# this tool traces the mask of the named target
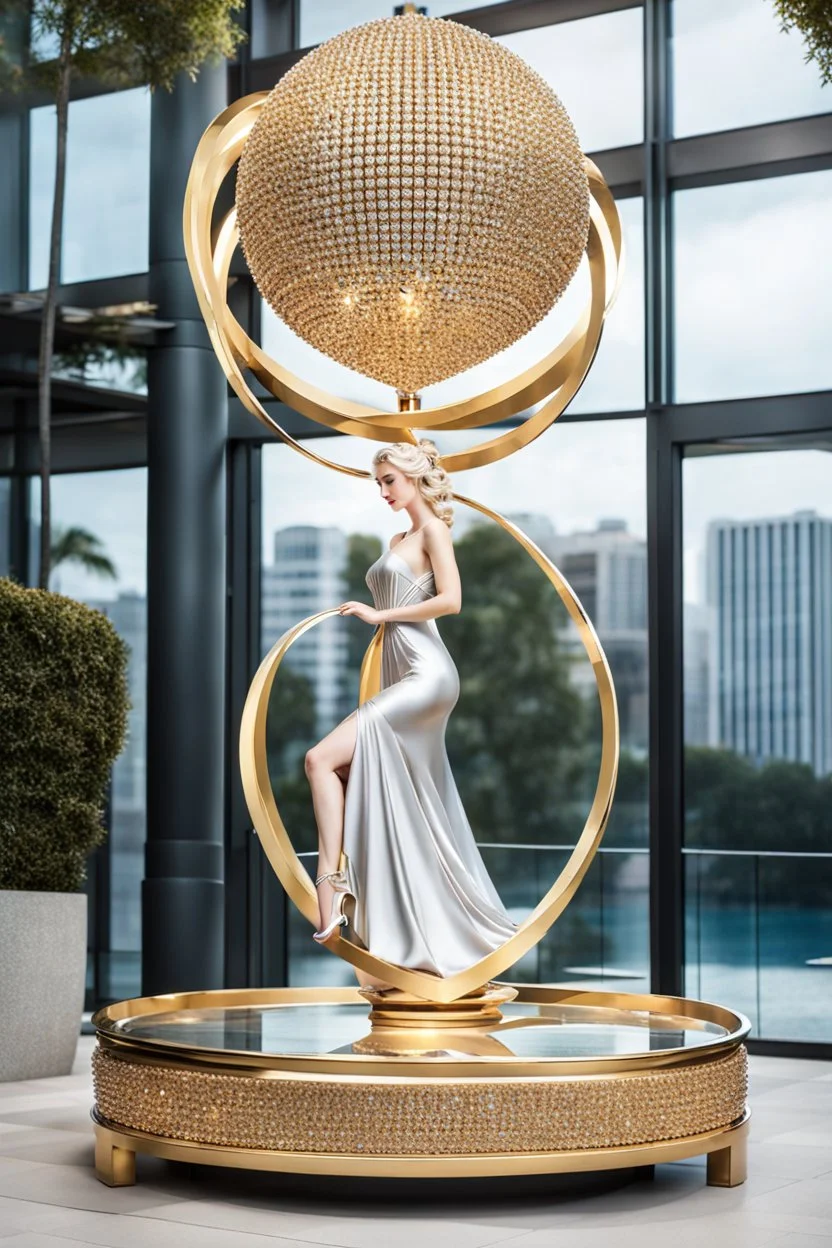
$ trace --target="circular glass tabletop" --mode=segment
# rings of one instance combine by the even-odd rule
[[[114,1033],[136,1041],[185,1045],[191,1048],[306,1057],[333,1055],[402,1053],[443,1060],[457,1055],[533,1059],[605,1058],[664,1050],[692,1049],[724,1039],[730,1034],[726,1028],[713,1022],[654,1012],[591,1006],[515,1004],[504,1005],[502,1020],[481,1027],[431,1033],[430,1038],[405,1031],[371,1031],[366,1003],[310,1003],[206,1008],[137,1015],[117,1023]]]

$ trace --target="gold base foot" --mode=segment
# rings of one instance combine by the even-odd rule
[[[112,1187],[134,1185],[136,1180],[136,1153],[132,1150],[114,1145],[110,1142],[109,1133],[100,1127],[96,1127],[95,1152],[95,1165],[96,1177],[105,1184]]]
[[[747,1179],[747,1136],[743,1135],[740,1139],[726,1148],[709,1152],[707,1158],[707,1186],[733,1187],[741,1184]]]

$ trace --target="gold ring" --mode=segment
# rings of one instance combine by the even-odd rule
[[[271,393],[304,415],[336,431],[379,441],[416,441],[412,428],[401,426],[401,413],[392,413],[330,395],[291,373],[256,345],[230,311],[227,298],[228,273],[238,239],[235,209],[230,210],[215,235],[212,229],[213,212],[221,186],[237,160],[267,96],[265,92],[245,97],[221,113],[205,132],[194,157],[185,197],[184,224],[186,254],[198,299],[213,344],[228,381],[246,408],[289,446],[314,462],[351,476],[370,475],[324,458],[292,438],[260,403],[245,377],[246,368]],[[478,427],[513,418],[530,406],[542,402],[544,406],[517,427],[466,450],[443,457],[443,465],[451,473],[495,462],[530,443],[555,421],[580,388],[597,351],[605,317],[616,296],[621,274],[622,233],[616,205],[597,167],[585,157],[591,200],[591,215],[587,249],[590,273],[590,299],[575,325],[552,352],[513,379],[475,397],[420,412],[418,429],[443,430]]]
[[[336,933],[326,943],[332,951],[358,969],[414,995],[442,1003],[452,1002],[501,975],[541,939],[575,894],[598,848],[610,813],[618,769],[619,735],[617,704],[609,665],[593,626],[573,590],[551,560],[516,525],[481,503],[455,494],[454,499],[498,523],[538,565],[554,587],[575,624],[594,673],[600,701],[602,728],[601,758],[593,802],[574,850],[544,898],[503,945],[467,969],[445,978],[388,963]],[[242,716],[240,743],[240,760],[243,788],[253,824],[272,866],[290,899],[314,927],[318,921],[318,901],[311,879],[299,860],[276,804],[269,774],[266,744],[266,726],[270,692],[279,668],[292,644],[313,627],[340,612],[335,608],[310,616],[285,632],[262,662],[250,688]],[[382,627],[375,634],[367,650],[361,672],[359,700],[362,704],[380,689]]]

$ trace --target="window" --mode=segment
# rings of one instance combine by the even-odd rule
[[[832,109],[832,92],[822,87],[817,63],[805,63],[805,47],[799,32],[782,33],[774,4],[753,0],[674,0],[672,11],[673,22],[672,61],[674,134],[681,137],[809,115]]]
[[[641,7],[637,7],[515,33],[502,37],[498,40],[519,55],[546,80],[559,97],[574,123],[583,150],[588,152],[643,142],[643,16]]]
[[[71,102],[69,112],[66,195],[64,219],[62,281],[68,283],[147,270],[148,261],[150,94],[143,88]],[[48,255],[54,181],[55,147],[55,107],[49,105],[31,111],[30,148],[30,206],[29,289],[42,289],[48,280]]]
[[[569,411],[584,413],[641,409],[644,405],[645,353],[643,202],[641,198],[618,200],[624,238],[623,277],[617,300],[606,321],[597,355],[584,384],[570,406]]]
[[[832,171],[817,172],[682,191],[674,194],[675,278],[675,399],[687,402],[814,390],[828,387],[832,381],[832,360],[828,348],[826,328],[830,314],[829,289],[832,282],[832,257],[826,244]]]
[[[617,684],[623,742],[621,786],[605,841],[577,897],[548,937],[511,971],[517,978],[648,986],[647,733],[647,664],[644,421],[639,419],[555,426],[541,441],[503,463],[458,476],[455,488],[509,515],[553,557],[592,609]],[[460,792],[489,869],[514,917],[521,919],[537,904],[565,862],[582,828],[594,789],[600,737],[594,681],[573,626],[557,597],[521,555],[508,561],[513,583],[488,581],[491,551],[512,540],[459,505],[454,531],[463,583],[463,611],[438,623],[460,670],[462,693],[449,725],[447,745]],[[263,587],[290,586],[298,568],[287,555],[310,527],[315,533],[319,593],[302,608],[306,615],[349,597],[367,596],[363,574],[401,523],[385,515],[370,481],[342,477],[335,492],[326,473],[280,445],[263,448]],[[305,750],[356,705],[359,665],[372,631],[358,622],[334,621],[330,636],[316,638],[311,652],[299,645],[273,689],[269,730],[271,770],[279,807],[311,874],[315,870],[315,825],[302,765]],[[293,984],[351,982],[351,970],[313,945],[307,923],[291,908],[289,981]],[[488,697],[503,710],[482,743],[488,717],[481,671],[472,669],[468,631],[481,618],[487,619]],[[278,594],[263,595],[263,651],[290,624],[301,620],[301,604],[288,600],[280,620]],[[369,467],[374,447],[356,440],[330,437],[314,441],[316,450],[354,466]],[[515,633],[522,648],[531,628],[541,643],[525,698],[517,696],[517,656],[507,642]],[[450,434],[438,440],[444,450],[459,449],[471,435]],[[546,731],[540,731],[539,688],[546,686]],[[282,698],[291,699],[292,716],[280,713]],[[521,630],[517,602],[524,602]]]
[[[0,477],[0,576],[4,577],[9,575],[11,559],[11,506],[12,486],[11,479],[7,477]]]
[[[351,0],[348,6],[339,0],[300,0],[300,47],[308,48],[350,28],[370,21],[393,16],[395,4],[388,0]],[[436,18],[447,17],[467,10],[483,8],[502,0],[432,0],[427,9],[429,16]]]
[[[145,816],[147,607],[146,590],[146,512],[147,470],[141,469],[59,475],[52,478],[53,543],[70,528],[84,530],[102,543],[101,552],[112,560],[116,578],[93,576],[79,560],[68,559],[54,567],[49,587],[86,603],[107,615],[130,648],[128,681],[131,706],[126,744],[113,769],[107,842],[88,860],[88,893],[100,886],[96,875],[97,855],[107,854],[109,862],[109,893],[104,930],[96,925],[92,910],[89,936],[88,1005],[140,995],[141,908],[140,887],[144,872]],[[40,482],[36,479],[32,482],[31,545],[37,551],[39,539]]]
[[[781,439],[768,450],[713,454],[684,460],[684,628],[686,972],[688,995],[727,1002],[752,1018],[754,1034],[773,1039],[826,1040],[832,1024],[832,1001],[819,980],[832,943],[832,847],[828,797],[832,771],[832,469],[826,449],[792,449]]]

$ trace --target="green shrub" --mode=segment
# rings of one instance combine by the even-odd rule
[[[110,770],[124,743],[128,705],[126,675],[127,647],[105,615],[66,597],[47,591],[24,588],[0,578],[0,889],[67,892],[81,889],[85,876],[85,861],[91,850],[105,839],[102,814]]]

